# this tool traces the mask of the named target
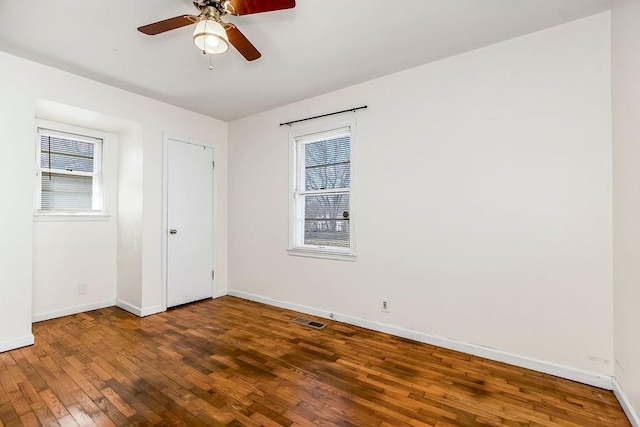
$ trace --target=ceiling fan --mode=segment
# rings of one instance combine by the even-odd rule
[[[196,15],[182,15],[139,27],[137,30],[147,35],[155,35],[196,23],[193,39],[196,46],[206,54],[215,54],[227,52],[230,43],[250,62],[261,57],[260,53],[253,45],[238,29],[234,24],[222,21],[222,17],[226,15],[233,15],[238,16],[287,9],[295,7],[295,0],[196,0],[192,2],[200,13]]]

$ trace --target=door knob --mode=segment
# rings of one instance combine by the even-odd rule
[[[170,229],[169,233],[173,235],[173,234],[177,234],[177,230],[175,229]]]

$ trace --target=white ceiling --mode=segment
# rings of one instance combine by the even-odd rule
[[[227,121],[233,120],[419,65],[590,15],[609,9],[610,0],[298,0],[296,9],[230,18],[262,53],[263,57],[253,62],[246,62],[235,49],[214,58],[214,71],[208,71],[209,61],[191,42],[193,27],[186,27],[152,37],[138,33],[136,27],[182,14],[197,12],[189,0],[0,0],[0,50]]]

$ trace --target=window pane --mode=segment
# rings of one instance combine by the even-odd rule
[[[48,169],[57,169],[71,171],[93,172],[93,158],[86,158],[76,157],[52,153],[49,156],[49,153],[42,152],[41,161],[41,167]]]
[[[305,206],[305,219],[304,244],[336,247],[349,248],[350,244],[349,234],[350,232],[349,221],[349,195],[345,194],[335,195],[323,195],[305,196],[304,204]]]
[[[350,136],[336,138],[304,144],[305,168],[305,191],[324,189],[347,188],[350,186]]]
[[[306,191],[315,190],[346,188],[350,187],[350,163],[343,163],[326,166],[322,166],[306,169],[305,182]]]
[[[350,160],[350,136],[345,136],[343,137],[319,141],[305,144],[305,167],[309,167],[332,163],[346,162]]]
[[[41,168],[56,169],[74,171],[93,172],[95,144],[86,142],[72,140],[46,136],[41,136]]]
[[[41,209],[46,210],[79,211],[90,211],[92,208],[92,197],[93,177],[67,175],[42,173],[42,186]]]

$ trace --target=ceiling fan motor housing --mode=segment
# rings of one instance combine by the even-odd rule
[[[193,2],[196,7],[203,13],[205,13],[207,9],[214,9],[218,13],[218,17],[229,13],[227,4],[230,3],[226,0],[197,0]]]

